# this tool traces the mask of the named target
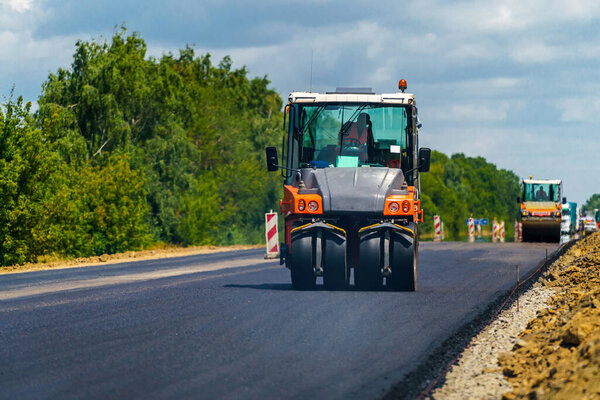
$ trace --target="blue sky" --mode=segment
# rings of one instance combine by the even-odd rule
[[[138,31],[147,42],[150,55],[158,56],[191,44],[200,53],[210,52],[216,62],[226,55],[233,57],[235,67],[247,66],[251,75],[268,76],[284,100],[290,90],[309,90],[311,54],[313,58],[312,91],[327,91],[339,86],[370,86],[376,91],[395,91],[399,78],[407,79],[410,92],[415,93],[422,123],[421,144],[450,154],[460,152],[470,156],[483,156],[501,168],[511,169],[521,177],[560,178],[564,180],[565,194],[570,200],[581,203],[594,193],[600,192],[600,142],[597,138],[600,126],[600,2],[591,0],[465,1],[422,0],[414,1],[343,1],[311,0],[288,2],[270,0],[238,1],[217,0],[164,2],[160,1],[12,0],[0,0],[0,96],[7,96],[14,84],[16,94],[35,101],[48,73],[70,64],[77,39],[110,38],[118,25],[125,23],[129,31]]]

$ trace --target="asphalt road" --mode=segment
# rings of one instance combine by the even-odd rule
[[[534,268],[558,246],[549,244],[420,243],[419,291],[413,293],[344,291],[331,292],[320,289],[310,292],[292,291],[288,271],[276,262],[262,259],[261,249],[81,268],[7,275],[0,275],[0,399],[73,398],[144,398],[250,399],[291,398],[361,399],[382,397],[391,386],[423,363],[435,348],[515,283],[515,264],[519,264],[522,276]]]

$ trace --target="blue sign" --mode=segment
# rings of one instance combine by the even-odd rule
[[[488,219],[473,219],[474,225],[488,225]],[[466,219],[465,222],[468,226],[468,223],[469,219]]]

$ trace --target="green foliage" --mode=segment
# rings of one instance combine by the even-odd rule
[[[489,163],[482,157],[467,157],[462,154],[455,154],[450,158],[439,152],[433,151],[430,172],[421,175],[422,205],[424,212],[424,223],[422,227],[422,232],[429,233],[433,232],[433,215],[439,214],[444,222],[446,232],[450,238],[458,239],[460,235],[466,233],[466,227],[465,220],[471,215],[476,218],[487,218],[491,220],[495,217],[505,221],[505,228],[507,232],[511,229],[512,223],[519,213],[514,200],[520,195],[519,178],[513,172],[502,169],[498,170],[494,165]]]
[[[189,244],[219,244],[259,242],[263,240],[263,213],[276,206],[282,186],[275,174],[267,174],[264,165],[264,147],[278,144],[281,137],[282,102],[265,77],[249,78],[246,68],[234,69],[232,60],[227,56],[217,65],[213,65],[209,54],[196,56],[192,48],[186,47],[176,55],[168,54],[158,59],[146,57],[146,44],[138,34],[128,34],[123,27],[109,40],[80,41],[76,43],[72,65],[50,74],[43,86],[35,116],[20,100],[5,104],[1,115],[0,164],[0,265],[31,261],[43,254],[82,256],[142,248],[156,241]]]
[[[210,55],[196,56],[190,46],[180,50],[179,55],[167,54],[159,60],[145,58],[146,44],[138,34],[128,35],[124,28],[114,35],[111,42],[78,42],[71,68],[50,75],[40,98],[39,121],[64,135],[54,134],[62,158],[67,161],[86,159],[93,163],[102,163],[102,154],[127,153],[132,155],[132,167],[143,170],[147,179],[146,188],[149,210],[148,223],[155,240],[195,244],[197,235],[185,236],[193,230],[180,228],[182,211],[196,209],[189,195],[200,187],[196,181],[209,170],[226,180],[213,187],[226,205],[235,205],[234,199],[242,182],[230,182],[243,178],[243,174],[230,179],[229,167],[248,168],[250,162],[262,174],[263,166],[259,165],[265,146],[278,142],[282,102],[278,95],[268,87],[269,81],[265,78],[248,79],[246,68],[232,69],[232,60],[227,56],[216,66],[212,65]],[[274,205],[253,200],[265,197],[260,193],[264,190],[262,181],[254,185],[255,192],[248,200],[253,216]],[[227,222],[244,231],[259,232],[259,225],[252,226],[252,220],[242,220],[233,215]],[[59,143],[80,143],[72,132],[79,132],[86,145],[85,154],[81,153],[81,146],[71,149]],[[231,241],[225,237],[212,237],[211,242]],[[263,174],[269,189],[275,179]]]
[[[43,223],[37,232],[38,236],[44,239],[45,252],[71,256],[86,256],[140,249],[151,243],[151,236],[148,230],[147,217],[149,208],[145,200],[145,179],[142,172],[131,169],[128,156],[116,155],[110,157],[104,166],[86,165],[80,168],[64,164],[59,172],[62,179],[60,189],[47,204],[42,219]]]
[[[582,207],[582,210],[585,211],[597,209],[600,209],[600,193],[596,193],[591,196]]]
[[[15,101],[9,100],[0,110],[0,264],[4,265],[31,261],[44,250],[40,239],[35,232],[40,223],[39,216],[44,214],[45,204],[56,188],[56,177],[54,172],[59,164],[58,156],[46,145],[46,139],[41,131],[35,128],[30,111],[31,104],[24,105],[20,97]]]

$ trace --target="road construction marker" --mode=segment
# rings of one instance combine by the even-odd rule
[[[469,238],[469,242],[474,242],[475,238],[474,229],[474,220],[472,217],[468,219],[468,224]]]
[[[279,238],[277,226],[277,220],[278,222],[277,214],[272,211],[265,214],[266,234],[266,251],[265,258],[269,259],[272,258],[279,258]]]
[[[492,228],[492,242],[495,243],[498,241],[499,226],[497,221],[495,216],[493,221]]]
[[[440,216],[436,215],[434,215],[434,241],[438,242],[441,241],[442,237],[441,228],[441,220]]]

